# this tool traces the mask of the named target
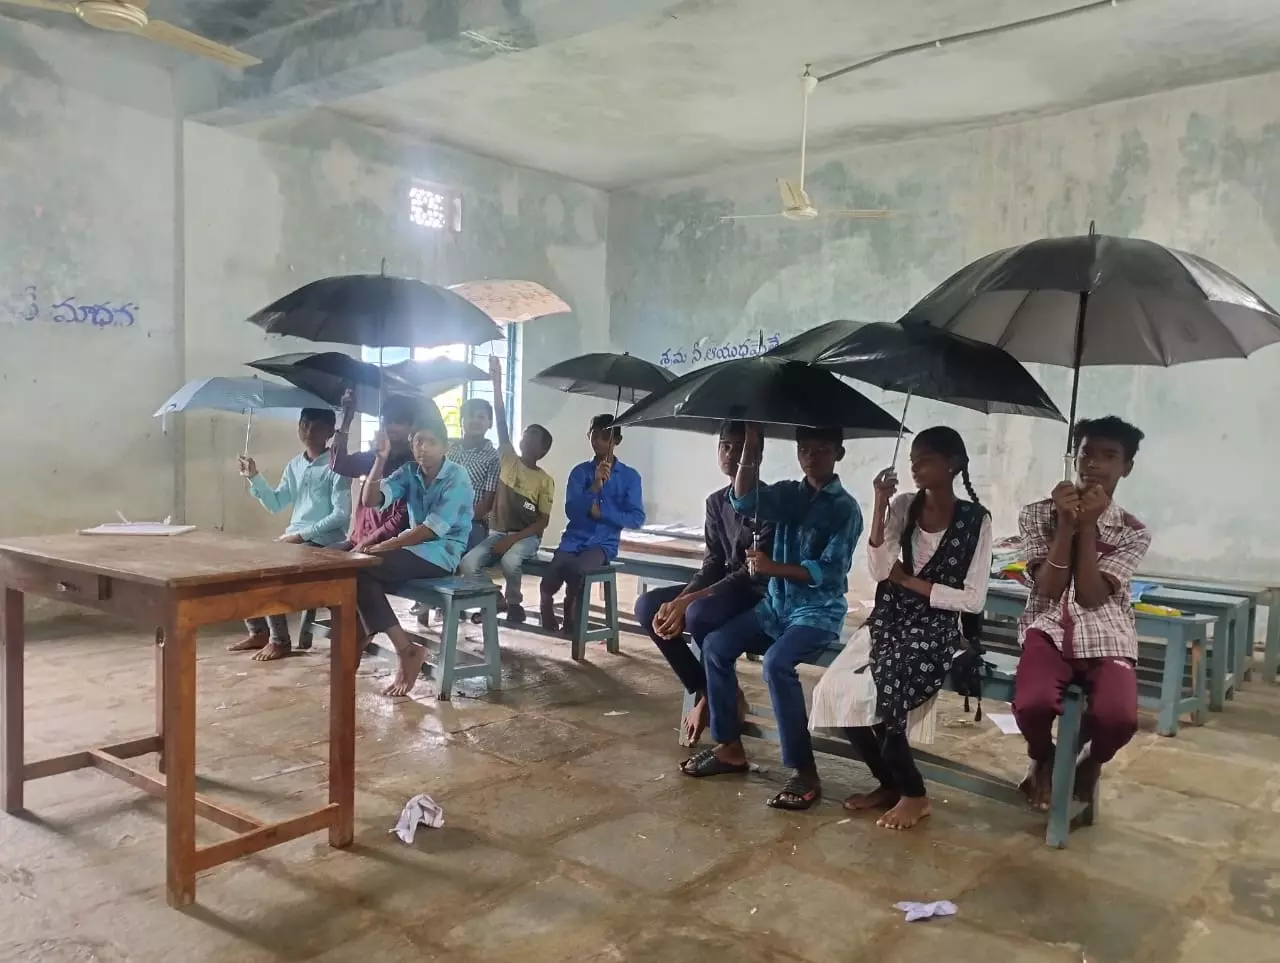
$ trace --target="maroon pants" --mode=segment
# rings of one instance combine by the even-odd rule
[[[1082,741],[1092,742],[1090,757],[1101,764],[1110,761],[1137,731],[1137,685],[1134,665],[1126,660],[1113,658],[1067,659],[1048,636],[1036,629],[1026,633],[1016,675],[1014,713],[1018,725],[1027,741],[1029,757],[1038,762],[1049,761],[1054,751],[1052,729],[1055,719],[1061,714],[1064,691],[1069,684],[1078,683],[1088,693],[1082,724]]]

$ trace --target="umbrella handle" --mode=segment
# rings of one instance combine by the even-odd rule
[[[913,394],[909,391],[907,393],[899,428],[892,459],[890,469],[895,468],[900,449],[901,442],[905,431],[905,420],[909,406]]]

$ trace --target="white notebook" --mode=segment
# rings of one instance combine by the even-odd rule
[[[196,530],[196,525],[185,525],[150,522],[113,522],[102,524],[92,528],[79,530],[79,534],[86,535],[121,535],[144,536],[170,536],[183,534]]]

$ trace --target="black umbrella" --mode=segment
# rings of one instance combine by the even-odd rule
[[[448,358],[435,358],[426,360],[408,360],[385,366],[387,374],[416,387],[420,393],[428,397],[434,397],[468,382],[489,381],[489,374],[473,364]]]
[[[357,411],[376,416],[381,413],[383,395],[387,393],[418,397],[423,393],[417,386],[396,376],[387,369],[337,353],[316,354],[303,352],[285,354],[248,363],[249,367],[280,378],[321,398],[337,408],[346,390],[352,389],[355,395],[355,403]]]
[[[1148,241],[1095,234],[1092,224],[1088,236],[1043,239],[988,255],[957,272],[912,308],[901,321],[925,323],[1002,348],[1021,361],[1069,366],[1074,372],[1069,419],[1073,426],[1076,419],[1080,367],[1088,365],[1168,365],[1220,358],[1243,357],[1280,339],[1280,315],[1230,273],[1204,259]],[[1068,473],[1073,452],[1070,438],[1067,447]]]
[[[303,286],[261,310],[247,319],[270,333],[295,336],[312,341],[378,347],[425,347],[455,344],[477,345],[501,338],[503,334],[490,317],[466,299],[452,291],[414,279],[381,275],[356,275],[325,278]]]
[[[622,402],[633,404],[657,392],[663,391],[677,379],[674,374],[646,360],[626,354],[602,352],[574,357],[548,367],[533,377],[531,382],[564,392],[587,395],[615,401],[615,415]]]
[[[813,366],[768,355],[723,362],[696,370],[671,382],[664,391],[644,399],[623,413],[617,424],[680,429],[716,435],[725,420],[760,422],[770,437],[793,439],[795,427],[841,428],[844,438],[894,437],[903,426],[879,406],[829,372]]]
[[[776,347],[770,354],[813,363],[833,372],[888,390],[907,393],[902,414],[905,418],[911,398],[917,396],[953,404],[984,413],[1020,414],[1060,421],[1066,420],[1042,387],[1016,359],[998,347],[915,322],[895,324],[835,321],[816,327]]]

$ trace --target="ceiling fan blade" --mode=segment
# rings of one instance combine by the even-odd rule
[[[823,212],[821,216],[835,216],[862,219],[882,219],[890,217],[894,212],[890,210],[836,210]]]
[[[56,11],[71,14],[75,13],[75,3],[62,0],[0,0],[0,4],[17,6],[29,8]]]
[[[809,198],[803,188],[795,182],[785,178],[781,178],[777,181],[782,200],[784,209],[804,208],[810,206]]]
[[[163,44],[172,48],[220,62],[226,66],[242,68],[260,64],[260,59],[163,21],[151,20],[140,33],[142,37]]]
[[[762,214],[744,215],[724,216],[720,217],[720,221],[728,221],[748,219],[780,218],[785,215],[773,213],[775,214]]]

